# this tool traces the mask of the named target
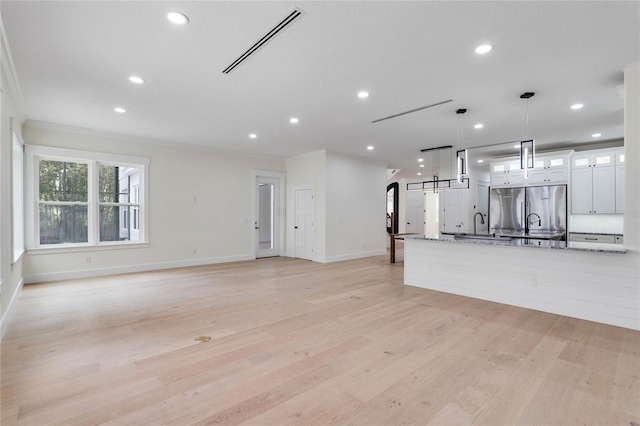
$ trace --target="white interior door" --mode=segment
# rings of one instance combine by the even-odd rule
[[[298,189],[294,191],[294,203],[295,221],[294,228],[295,236],[294,257],[313,260],[314,254],[314,189]]]
[[[425,230],[425,197],[423,191],[407,191],[406,226],[406,233],[413,233],[424,234]]]
[[[279,205],[280,183],[279,179],[263,177],[258,176],[256,180],[256,209],[254,221],[256,258],[280,256],[279,237]]]

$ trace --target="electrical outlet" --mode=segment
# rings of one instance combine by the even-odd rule
[[[530,286],[537,286],[537,277],[532,277],[530,282]]]
[[[197,254],[197,249],[194,248],[192,251],[193,254]]]
[[[92,261],[92,260],[91,256],[87,256],[85,259],[86,264],[87,263],[91,263]]]

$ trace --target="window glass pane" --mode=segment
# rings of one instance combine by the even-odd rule
[[[48,244],[79,243],[88,242],[88,233],[87,222],[88,218],[86,205],[66,205],[62,206],[41,204],[39,207],[40,212],[40,244]]]
[[[43,201],[88,202],[88,165],[84,163],[63,162],[59,161],[41,160],[39,166],[39,200]]]
[[[132,230],[131,221],[131,212],[135,210],[137,212],[138,207],[126,206],[106,206],[102,205],[100,208],[100,242],[111,241],[139,241],[139,232],[136,227]]]
[[[99,165],[99,202],[122,203],[136,202],[131,199],[131,187],[139,185],[139,176],[140,170],[136,168],[114,166],[110,165]]]

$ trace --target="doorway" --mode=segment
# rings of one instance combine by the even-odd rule
[[[314,202],[314,189],[307,187],[294,188],[294,234],[294,257],[310,260],[314,258]]]
[[[253,235],[256,258],[280,256],[283,236],[282,235],[283,228],[282,224],[283,198],[281,191],[283,187],[282,177],[279,173],[265,172],[254,174],[254,214],[253,221],[254,235]]]

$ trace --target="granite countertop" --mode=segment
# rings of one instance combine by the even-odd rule
[[[426,237],[423,235],[406,236],[405,239],[413,239],[433,241],[443,241],[468,244],[509,246],[514,247],[527,247],[539,249],[573,250],[580,251],[621,254],[626,252],[622,244],[597,243],[585,242],[575,242],[556,240],[539,240],[527,238],[501,237],[503,238],[487,236],[483,240],[483,236],[464,236],[461,238],[456,238],[452,235],[441,234],[439,238]]]

